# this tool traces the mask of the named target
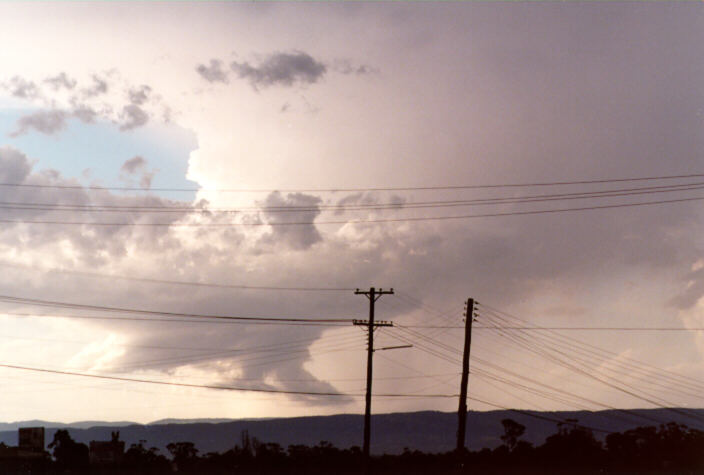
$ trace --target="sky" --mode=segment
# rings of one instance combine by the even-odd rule
[[[4,44],[0,77],[0,342],[0,420],[126,420],[145,422],[166,418],[251,418],[363,412],[367,334],[350,320],[368,318],[369,301],[353,289],[394,288],[376,302],[376,318],[395,322],[375,332],[376,347],[414,346],[375,352],[373,412],[457,409],[464,333],[463,305],[470,296],[478,301],[472,343],[469,409],[590,409],[674,406],[702,407],[704,328],[704,231],[700,186],[704,185],[704,9],[694,3],[431,3],[0,3],[0,42]],[[304,325],[256,320],[260,318],[335,320]],[[194,386],[245,388],[232,392]],[[536,326],[571,330],[529,330]]]

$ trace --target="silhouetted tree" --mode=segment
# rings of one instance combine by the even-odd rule
[[[501,439],[507,447],[509,451],[513,451],[516,446],[518,440],[524,433],[526,428],[521,424],[511,419],[502,419],[501,423],[504,429],[504,434],[500,437]]]
[[[147,441],[141,440],[136,444],[132,444],[129,449],[125,452],[124,460],[124,464],[131,469],[146,470],[153,470],[157,469],[162,470],[168,469],[170,465],[166,457],[158,453],[160,449],[153,447],[146,449],[144,445]]]
[[[576,420],[568,419],[566,423],[558,423],[558,433],[548,437],[543,445],[539,449],[541,458],[545,464],[550,465],[578,467],[592,467],[600,465],[603,461],[604,450],[601,443],[594,436],[591,430],[578,425]]]
[[[198,451],[192,442],[177,442],[175,443],[169,443],[166,448],[171,453],[178,470],[188,469],[194,466],[198,459],[197,455]]]
[[[89,448],[84,444],[78,443],[71,438],[67,430],[61,429],[56,431],[53,440],[47,447],[53,450],[53,455],[56,461],[57,466],[64,469],[73,469],[86,467],[89,462]]]

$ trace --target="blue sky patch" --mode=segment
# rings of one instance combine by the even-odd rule
[[[174,124],[150,124],[134,130],[120,131],[115,124],[108,122],[98,122],[94,124],[86,124],[74,119],[69,119],[66,129],[51,135],[31,131],[16,137],[10,136],[17,128],[17,119],[34,111],[13,109],[0,111],[0,145],[9,145],[23,152],[35,163],[34,170],[55,169],[65,176],[76,178],[83,184],[116,187],[140,187],[141,172],[131,176],[121,171],[123,164],[138,155],[146,160],[145,172],[154,172],[151,188],[197,188],[197,184],[186,179],[189,154],[198,147],[195,133]],[[154,192],[162,197],[192,201],[196,192],[163,192]]]

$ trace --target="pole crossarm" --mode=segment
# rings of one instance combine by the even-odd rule
[[[372,326],[379,327],[393,327],[393,322],[389,321],[374,321]],[[353,321],[353,325],[358,326],[363,326],[368,327],[369,325],[369,321],[367,320],[360,320],[354,319]]]
[[[380,288],[376,289],[373,288],[368,291],[362,291],[359,289],[355,289],[355,295],[364,295],[371,300],[375,301],[379,299],[383,295],[394,295],[394,289],[392,288],[388,290],[384,290]]]

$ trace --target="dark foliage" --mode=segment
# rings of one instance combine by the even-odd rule
[[[84,444],[78,443],[71,438],[67,430],[58,430],[54,435],[53,441],[47,447],[53,450],[53,456],[56,462],[57,467],[64,469],[80,469],[88,466],[89,458],[89,448]]]
[[[571,420],[558,424],[556,433],[548,437],[542,445],[536,447],[520,439],[525,430],[524,426],[510,419],[501,420],[504,429],[501,447],[473,452],[424,453],[416,450],[405,449],[402,454],[374,457],[371,462],[371,472],[377,474],[419,474],[509,473],[704,473],[704,432],[674,423],[653,427],[641,427],[620,433],[608,434],[604,444],[596,439],[590,430]],[[360,448],[338,449],[325,440],[314,446],[294,445],[285,448],[278,444],[259,441],[244,431],[238,442],[229,451],[200,455],[192,442],[174,442],[167,446],[171,460],[158,453],[158,448],[145,448],[146,440],[131,445],[120,464],[109,467],[93,468],[88,465],[88,447],[74,441],[66,430],[58,430],[50,446],[55,460],[52,465],[37,465],[25,472],[20,466],[0,457],[0,473],[89,473],[110,474],[123,473],[160,474],[165,473],[262,474],[352,474],[365,473],[366,469]]]

